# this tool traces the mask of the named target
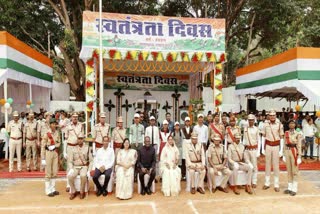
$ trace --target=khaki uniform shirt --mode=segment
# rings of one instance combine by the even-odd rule
[[[82,133],[84,132],[82,124],[78,122],[75,126],[73,123],[72,123],[68,125],[66,130],[65,137],[67,139],[67,143],[72,144],[77,144],[78,137],[82,131]]]
[[[61,143],[60,133],[57,129],[54,133],[50,128],[47,133],[43,136],[41,143],[41,148],[42,146],[41,153],[41,158],[42,160],[46,158],[45,157],[46,146],[55,145],[56,148],[58,149],[60,147]],[[48,136],[48,132],[51,133],[54,141],[54,144],[51,144],[51,141]]]
[[[212,123],[208,124],[208,134],[209,140],[213,135],[217,134],[219,134],[215,132],[212,127],[214,126],[220,133],[219,135],[222,134],[222,136],[220,137],[224,138],[225,134],[225,128],[223,124],[221,123]]]
[[[69,166],[71,170],[73,167],[82,166],[89,166],[88,170],[92,168],[93,161],[92,154],[89,149],[89,146],[84,144],[83,145],[82,147],[78,146],[78,145],[72,148],[72,152],[70,157],[69,158]]]
[[[188,168],[193,167],[200,168],[201,166],[205,166],[205,155],[203,145],[200,143],[193,145],[192,142],[190,143],[188,143],[186,147],[187,148],[186,159],[186,167]]]
[[[283,125],[280,122],[276,121],[274,122],[276,123],[272,123],[268,121],[264,123],[264,126],[261,132],[265,137],[266,140],[271,141],[277,141],[281,139],[283,137],[284,133]]]
[[[119,127],[117,127],[113,129],[112,135],[112,139],[114,143],[122,143],[123,141],[126,137],[126,129],[122,128],[121,130]]]
[[[253,146],[258,145],[258,140],[260,136],[259,135],[259,129],[255,126],[251,126],[253,127],[248,127],[244,129],[243,144],[247,146]]]
[[[32,122],[29,121],[25,124],[24,129],[24,142],[26,142],[26,140],[31,141],[33,141],[37,139],[37,123],[34,119]]]
[[[50,126],[44,119],[43,121],[39,121],[37,128],[37,132],[40,134],[40,138],[43,138],[45,134],[49,131],[50,127]]]
[[[208,159],[212,159],[211,160],[214,165],[222,165],[224,161],[227,157],[226,153],[224,149],[224,147],[221,143],[219,147],[216,147],[215,144],[211,143],[208,149]]]
[[[286,132],[289,132],[289,139],[291,144],[295,144],[297,149],[297,155],[301,157],[302,153],[301,148],[302,150],[302,140],[303,138],[301,134],[295,130],[293,132],[289,131]],[[285,145],[289,144],[286,134],[285,133],[284,139]]]
[[[249,158],[247,154],[247,153],[243,152],[245,151],[245,148],[243,144],[239,143],[240,144],[232,143],[228,148],[228,162],[233,165],[236,162],[249,163]]]
[[[106,123],[103,126],[100,122],[99,124],[96,124],[92,133],[92,137],[96,140],[94,141],[97,142],[101,144],[103,143],[103,137],[108,136],[110,137],[111,136],[110,134],[111,130],[110,129],[110,125]]]
[[[17,122],[17,123],[13,120],[9,122],[8,127],[8,132],[10,133],[10,137],[13,138],[22,138],[23,127],[23,123],[20,121]]]
[[[229,133],[228,129],[230,129],[232,134],[233,134],[233,137],[235,137],[235,134],[241,134],[241,130],[239,126],[233,126],[235,127],[229,126],[226,128],[226,138],[228,143],[233,143],[233,141]]]

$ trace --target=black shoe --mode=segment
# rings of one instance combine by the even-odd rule
[[[103,195],[105,198],[108,194],[109,193],[105,190],[103,190]]]
[[[97,190],[96,195],[97,197],[101,196],[102,192],[99,190]]]
[[[290,194],[291,196],[295,196],[296,194],[296,192],[291,191]]]
[[[287,189],[287,190],[284,191],[284,194],[291,194],[291,191]]]
[[[141,190],[141,195],[145,195],[145,189],[143,187]]]
[[[59,195],[59,192],[58,191],[54,191],[53,194],[55,195]]]
[[[150,188],[147,187],[146,189],[146,193],[149,195],[153,194],[152,193],[150,189]]]
[[[50,197],[54,197],[55,195],[53,192],[47,195]]]

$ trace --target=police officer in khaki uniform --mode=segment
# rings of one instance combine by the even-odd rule
[[[301,146],[302,137],[301,133],[300,133],[295,130],[296,124],[294,120],[290,120],[292,121],[289,121],[289,130],[285,132],[284,138],[285,142],[285,155],[283,156],[283,160],[286,164],[287,171],[288,175],[288,189],[283,192],[286,194],[290,194],[291,196],[295,196],[297,192],[298,188],[298,171],[299,173],[298,167],[300,163],[301,165],[301,153],[302,155]]]
[[[25,149],[26,147],[26,157],[27,171],[31,171],[30,167],[31,157],[32,154],[33,163],[33,165],[35,172],[37,169],[38,164],[37,155],[38,157],[37,150],[37,141],[36,143],[37,137],[37,123],[34,119],[34,114],[31,110],[28,115],[28,120],[25,124],[23,134],[23,145]]]
[[[72,200],[76,197],[75,180],[75,179],[79,174],[80,176],[80,199],[83,199],[85,196],[85,185],[86,185],[88,181],[87,180],[88,169],[92,169],[93,159],[89,146],[84,144],[84,135],[81,131],[78,136],[77,145],[71,148],[71,152],[68,151],[69,155],[68,156],[69,161],[68,162],[70,171],[68,173],[68,179],[70,186],[70,195],[69,199]]]
[[[117,127],[114,128],[112,132],[112,137],[113,147],[116,155],[120,149],[122,145],[123,141],[126,137],[126,130],[127,129],[123,128],[123,120],[122,116],[119,116],[117,119]]]
[[[257,184],[257,175],[258,171],[257,164],[257,159],[260,155],[261,142],[260,141],[259,130],[254,124],[255,120],[255,116],[253,114],[249,114],[248,117],[249,126],[244,128],[244,132],[243,143],[245,146],[245,151],[248,155],[249,159],[253,166],[252,185],[253,188],[256,188]]]
[[[21,166],[21,154],[22,144],[23,128],[23,124],[20,120],[19,122],[19,115],[18,111],[14,111],[13,114],[13,120],[9,122],[8,127],[8,132],[10,137],[9,142],[9,172],[12,172],[13,170],[13,163],[15,152],[17,155],[17,162],[18,160],[17,167],[19,172],[21,172],[22,171]]]
[[[219,135],[222,140],[224,140],[225,136],[225,128],[224,126],[220,121],[219,113],[218,112],[214,114],[214,119],[212,123],[208,124],[208,134],[209,138],[214,135],[217,134]]]
[[[209,190],[214,193],[217,189],[223,192],[228,193],[228,191],[226,187],[230,176],[232,172],[229,169],[226,165],[227,161],[227,155],[223,145],[221,144],[221,140],[220,135],[216,134],[212,136],[210,140],[214,142],[210,144],[207,155],[208,161],[208,168],[212,186],[212,190]],[[223,175],[223,179],[220,186],[216,187],[215,179],[216,178],[214,177],[219,175]]]
[[[77,146],[78,137],[81,135],[84,135],[83,125],[82,124],[78,122],[78,115],[75,111],[72,115],[72,121],[67,127],[65,135],[64,150],[64,156],[67,161],[67,173],[68,173],[70,169],[69,166],[70,166],[69,159],[70,161],[69,157],[72,153],[73,152],[73,148]],[[67,183],[66,192],[69,192],[70,188],[68,181],[67,179]]]
[[[226,151],[228,150],[228,145],[229,145],[235,142],[235,135],[237,134],[241,134],[241,130],[239,126],[236,126],[236,119],[233,115],[231,118],[230,116],[229,126],[226,127],[226,132],[225,145],[224,143]]]
[[[99,148],[103,147],[103,137],[106,136],[110,137],[111,135],[111,128],[109,124],[105,123],[106,119],[106,114],[103,112],[102,111],[99,115],[99,123],[95,125],[94,129],[92,133],[92,136],[94,140],[93,147],[93,156],[95,156],[96,152]]]
[[[41,165],[45,165],[45,194],[50,197],[52,197],[56,195],[59,195],[59,193],[55,188],[55,178],[57,178],[58,168],[58,161],[59,153],[58,155],[60,144],[61,146],[61,140],[59,131],[56,129],[57,125],[57,123],[56,119],[52,118],[50,120],[50,128],[47,133],[43,136],[41,144],[42,146],[41,161]]]
[[[44,115],[44,120],[40,121],[37,126],[37,137],[38,141],[37,145],[40,150],[44,147],[41,146],[42,139],[47,133],[50,128],[50,120],[52,116],[51,117],[51,112],[46,112]],[[43,171],[44,167],[41,164],[40,171]],[[45,151],[40,151],[40,154],[44,152]]]
[[[265,154],[266,165],[265,174],[265,183],[263,187],[263,191],[270,188],[271,165],[272,164],[274,175],[274,189],[276,192],[280,192],[279,183],[279,157],[282,157],[283,153],[283,141],[284,131],[283,126],[280,122],[276,120],[276,113],[274,110],[270,110],[269,115],[269,121],[264,122],[264,126],[261,132],[263,136],[262,139],[262,154]]]
[[[241,136],[238,132],[235,136],[236,141],[233,143],[229,145],[228,152],[228,161],[230,169],[233,170],[233,174],[234,184],[233,190],[236,195],[239,195],[240,193],[237,188],[237,184],[236,184],[238,176],[238,172],[239,170],[244,171],[247,173],[247,184],[245,188],[245,190],[248,194],[252,194],[251,184],[252,180],[252,176],[253,166],[249,159],[249,158],[246,152],[245,154],[245,149],[244,145],[240,143]]]
[[[206,172],[205,165],[205,155],[203,145],[202,143],[198,143],[198,134],[194,132],[191,136],[191,143],[189,143],[186,147],[186,164],[187,172],[189,175],[189,181],[191,184],[191,194],[195,194],[196,190],[202,194],[205,194],[204,187],[204,180]],[[199,172],[198,187],[195,187],[195,172]]]

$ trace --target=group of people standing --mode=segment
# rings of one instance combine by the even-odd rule
[[[289,121],[289,130],[284,132],[283,125],[276,118],[276,111],[270,110],[266,119],[260,129],[255,125],[256,119],[254,115],[248,115],[248,124],[243,128],[236,125],[236,117],[230,116],[227,126],[221,119],[219,113],[212,115],[212,121],[204,121],[204,114],[197,114],[197,124],[192,127],[190,117],[185,117],[183,125],[172,121],[169,112],[159,128],[153,115],[149,119],[149,125],[143,124],[138,113],[134,115],[134,123],[130,125],[128,135],[123,125],[123,117],[117,117],[117,126],[112,130],[110,125],[106,123],[106,114],[102,112],[99,116],[99,121],[91,132],[93,140],[92,147],[83,141],[85,137],[83,124],[78,122],[78,113],[73,113],[70,121],[66,122],[62,121],[58,122],[50,113],[46,113],[43,123],[38,129],[33,124],[32,113],[29,113],[29,122],[23,127],[16,118],[17,112],[13,113],[14,120],[9,123],[8,130],[10,134],[10,155],[16,144],[23,139],[24,145],[32,150],[36,143],[29,143],[34,141],[41,144],[41,165],[45,167],[45,194],[51,197],[60,194],[55,188],[55,178],[57,177],[59,148],[63,145],[63,155],[67,162],[67,182],[66,191],[70,193],[70,200],[74,199],[80,191],[80,199],[84,199],[88,186],[88,178],[92,178],[95,185],[97,196],[108,196],[107,186],[115,177],[116,189],[116,196],[120,199],[128,199],[132,197],[134,181],[136,176],[140,186],[140,195],[152,194],[155,177],[158,181],[162,180],[162,191],[165,196],[177,196],[181,190],[180,181],[186,179],[191,193],[205,194],[204,181],[207,176],[209,191],[213,193],[219,190],[228,194],[228,183],[233,192],[238,195],[240,192],[237,183],[240,170],[245,173],[245,191],[249,194],[253,194],[253,189],[257,187],[257,159],[262,151],[266,158],[266,165],[264,190],[270,188],[271,170],[271,165],[274,173],[274,190],[279,193],[279,158],[283,156],[288,172],[288,187],[285,194],[296,195],[298,188],[298,167],[301,162],[301,144],[302,136],[295,128],[295,120]],[[81,186],[77,189],[75,182],[79,176]],[[13,162],[10,156],[10,161],[9,170],[12,171]],[[27,158],[27,167],[31,165]],[[18,162],[18,171],[22,164]],[[216,181],[220,175],[221,181]],[[38,164],[34,161],[34,168]],[[100,179],[103,174],[104,179]]]

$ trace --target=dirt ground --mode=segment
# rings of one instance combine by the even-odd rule
[[[262,190],[263,182],[263,174],[259,173],[259,183],[254,195],[249,195],[242,189],[240,195],[236,195],[231,191],[227,194],[220,192],[212,194],[207,190],[205,195],[198,194],[192,195],[185,191],[185,182],[182,182],[182,191],[178,197],[164,197],[161,191],[161,185],[156,183],[156,193],[150,196],[142,196],[137,193],[137,186],[135,183],[135,192],[133,198],[129,200],[120,200],[116,198],[114,194],[97,198],[94,194],[92,181],[90,184],[90,191],[88,197],[83,200],[77,198],[72,201],[69,200],[68,195],[65,191],[65,179],[60,179],[57,183],[57,190],[60,191],[60,195],[53,198],[45,197],[44,190],[44,184],[43,180],[35,179],[20,179],[16,181],[16,184],[9,186],[0,192],[0,214],[22,213],[24,214],[31,213],[35,214],[40,213],[62,213],[66,214],[73,213],[128,213],[132,214],[137,213],[174,213],[176,214],[181,213],[185,214],[194,213],[301,213],[319,213],[320,195],[319,188],[309,181],[300,176],[299,191],[297,195],[293,197],[283,194],[286,187],[286,174],[281,172],[281,192],[277,193],[271,188],[267,190]],[[1,179],[0,182],[5,182]]]

